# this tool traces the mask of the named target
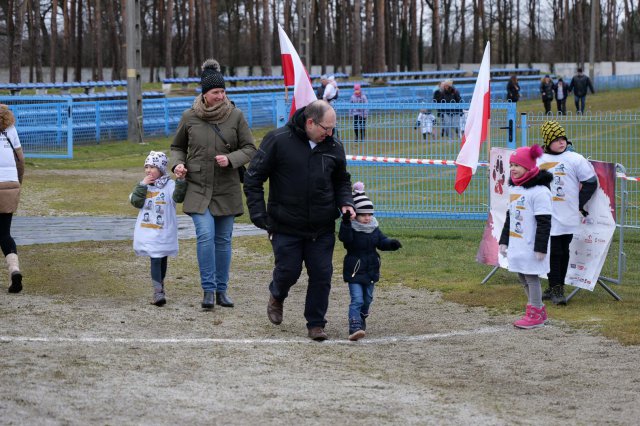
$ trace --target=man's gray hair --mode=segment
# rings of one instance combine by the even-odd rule
[[[316,123],[320,123],[322,120],[325,114],[331,107],[329,103],[323,100],[316,100],[307,105],[305,109],[305,116],[307,119],[311,119]]]

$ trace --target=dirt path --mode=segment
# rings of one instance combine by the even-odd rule
[[[443,302],[438,294],[415,290],[399,285],[379,286],[366,339],[358,343],[347,342],[346,318],[348,291],[336,274],[328,318],[329,341],[320,344],[307,340],[302,312],[305,282],[298,283],[285,305],[285,320],[281,326],[273,326],[266,318],[267,287],[270,273],[269,260],[251,270],[241,270],[242,262],[235,258],[232,293],[237,308],[200,312],[198,288],[174,283],[168,290],[169,303],[163,309],[148,305],[138,290],[118,298],[94,298],[68,294],[57,296],[0,293],[0,423],[7,424],[354,424],[636,424],[640,415],[640,372],[640,347],[627,347],[553,321],[543,330],[519,331],[510,326],[513,317],[489,315],[486,311]]]

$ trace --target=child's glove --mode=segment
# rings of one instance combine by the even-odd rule
[[[580,212],[583,217],[587,217],[589,214],[589,212],[584,209],[580,209]]]
[[[538,261],[541,261],[545,259],[546,253],[536,252],[534,252],[535,256]]]
[[[345,224],[350,224],[351,222],[351,214],[348,210],[342,214],[342,222]]]
[[[389,247],[393,250],[397,250],[402,247],[402,245],[399,240],[395,239],[392,239],[389,243]]]
[[[499,247],[499,251],[502,256],[506,257],[507,255],[507,250],[508,246],[504,244],[500,244]]]

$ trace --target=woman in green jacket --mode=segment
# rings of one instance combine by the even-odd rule
[[[224,79],[217,61],[209,58],[202,66],[201,82],[202,92],[194,101],[192,107],[184,111],[171,147],[171,154],[174,173],[185,170],[188,185],[183,207],[184,212],[192,217],[195,226],[197,241],[197,255],[203,292],[202,308],[209,311],[217,304],[226,307],[233,307],[233,303],[227,293],[231,253],[231,240],[235,216],[243,214],[240,170],[255,155],[256,149],[251,131],[243,114],[226,96]]]

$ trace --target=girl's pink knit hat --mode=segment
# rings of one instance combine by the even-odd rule
[[[536,159],[542,156],[543,153],[542,148],[538,145],[533,145],[530,147],[521,147],[516,150],[511,156],[509,162],[517,164],[528,170],[532,170],[536,168]]]

